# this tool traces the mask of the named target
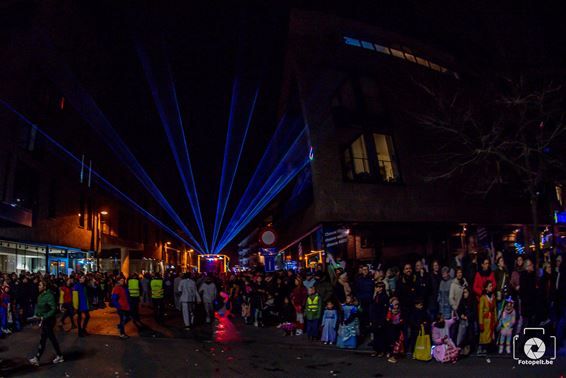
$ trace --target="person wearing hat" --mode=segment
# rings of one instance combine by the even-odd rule
[[[503,353],[505,346],[505,352],[510,355],[511,351],[511,344],[513,336],[513,330],[516,320],[516,315],[514,307],[514,302],[511,296],[510,296],[505,299],[505,304],[504,308],[499,317],[497,328],[499,332],[498,342],[499,354]]]

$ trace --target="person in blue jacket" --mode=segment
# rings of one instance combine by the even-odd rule
[[[73,287],[72,295],[73,297],[73,306],[77,314],[78,336],[81,337],[88,335],[86,328],[90,318],[88,298],[86,290],[86,278],[83,274],[78,281]]]

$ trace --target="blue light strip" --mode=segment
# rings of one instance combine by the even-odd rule
[[[135,44],[139,59],[142,65],[149,85],[151,89],[154,102],[160,117],[184,187],[188,199],[205,248],[205,252],[209,253],[209,249],[202,217],[195,180],[189,155],[185,132],[177,98],[176,89],[169,63],[165,56],[163,64],[165,71],[164,75],[156,76],[160,73],[153,70],[148,56],[140,41],[134,37]]]
[[[131,206],[137,211],[164,230],[179,241],[198,251],[200,250],[186,240],[164,223],[146,210],[125,194],[94,170],[92,170],[92,175],[100,181],[100,182],[107,190],[112,192]],[[23,121],[32,128],[41,134],[48,141],[59,149],[76,164],[80,167],[82,165],[81,160],[67,149],[19,112],[7,102],[1,99],[0,98],[0,103],[7,109],[15,114]]]
[[[220,229],[224,216],[242,153],[257,100],[259,90],[259,86],[257,87],[250,103],[245,105],[239,103],[240,79],[234,80],[229,122],[226,140],[221,179],[220,183],[217,206],[212,243],[213,250],[215,250],[216,243],[219,235]],[[241,131],[242,126],[237,116],[243,116],[247,114],[246,120]],[[237,150],[237,158],[234,160],[234,150]],[[227,172],[231,172],[230,176],[227,179]],[[242,96],[247,100],[248,96]]]
[[[142,185],[154,198],[174,221],[180,229],[184,231],[197,247],[198,250],[204,250],[201,246],[146,172],[130,150],[111,125],[88,92],[83,88],[64,62],[54,53],[55,49],[45,35],[41,32],[36,34],[37,50],[46,54],[42,58],[43,67],[47,72],[49,77],[56,83],[67,100],[72,104],[74,108],[106,142],[115,155],[120,159]]]

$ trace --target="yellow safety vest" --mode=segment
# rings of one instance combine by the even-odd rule
[[[164,296],[163,284],[163,280],[161,279],[152,279],[150,283],[151,291],[151,298],[156,299],[162,299]]]
[[[310,295],[308,298],[307,296],[306,307],[307,312],[317,312],[318,310],[319,300],[320,296],[318,295],[316,295],[311,298]]]
[[[140,287],[139,280],[137,279],[129,279],[128,282],[128,286],[129,292],[131,297],[139,297],[140,295]]]

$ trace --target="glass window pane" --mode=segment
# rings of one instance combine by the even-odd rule
[[[440,66],[434,63],[430,62],[430,68],[436,71],[441,71]]]
[[[398,173],[395,155],[394,153],[392,141],[390,136],[381,134],[373,134],[377,155],[380,177],[385,181],[393,182],[398,180]]]
[[[405,59],[404,54],[402,51],[396,49],[390,48],[391,54],[396,57],[398,58]]]
[[[376,82],[374,78],[368,77],[362,77],[360,80],[360,85],[364,101],[365,109],[368,113],[375,114],[380,114],[383,110],[379,95],[379,90]]]
[[[421,58],[417,56],[416,58],[415,56],[417,63],[426,67],[429,67],[429,62],[425,59]]]
[[[407,60],[411,62],[416,63],[415,56],[411,54],[407,53],[403,53],[405,54],[406,61]]]
[[[361,136],[353,142],[351,147],[352,153],[353,158],[355,159],[359,158],[363,159],[367,159],[367,153],[365,143],[363,137],[364,136]]]
[[[378,44],[374,44],[375,50],[381,53],[388,54],[389,56],[390,52],[389,48]]]
[[[366,49],[373,50],[374,50],[374,47],[372,43],[365,41],[362,40],[361,42],[361,46]]]
[[[348,37],[344,37],[344,40],[345,44],[359,47],[361,46],[360,41],[360,40],[354,38]]]

